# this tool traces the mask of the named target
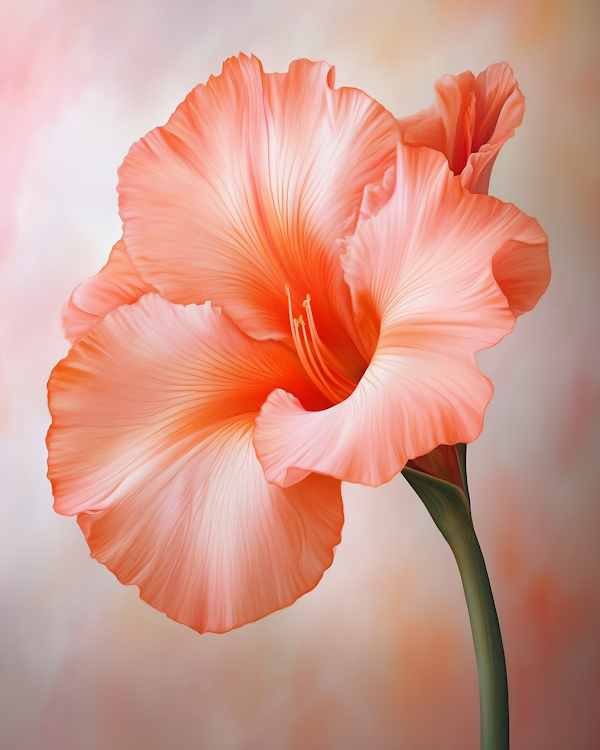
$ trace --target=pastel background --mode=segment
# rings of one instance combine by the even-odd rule
[[[7,750],[387,750],[474,749],[478,747],[478,699],[475,663],[465,602],[453,557],[417,498],[401,476],[377,490],[344,485],[346,524],[334,562],[317,588],[288,609],[229,634],[200,636],[153,610],[91,558],[76,521],[53,514],[44,440],[49,422],[45,386],[51,367],[68,352],[60,327],[60,312],[74,286],[101,267],[120,232],[116,190],[117,170],[131,143],[165,120],[193,86],[220,72],[223,59],[241,51],[257,54],[268,71],[284,71],[293,58],[325,59],[337,67],[337,85],[357,85],[401,117],[431,104],[433,82],[444,73],[478,72],[494,61],[508,60],[528,100],[524,123],[497,161],[489,192],[535,216],[549,234],[554,279],[540,303],[499,346],[478,356],[481,369],[496,383],[483,434],[468,450],[473,512],[496,597],[506,647],[515,750],[596,750],[600,745],[600,314],[600,166],[597,144],[600,127],[600,4],[595,0],[199,0],[1,0],[0,17],[0,747]]]

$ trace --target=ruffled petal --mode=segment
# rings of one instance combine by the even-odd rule
[[[399,121],[404,143],[416,147],[425,146],[444,153],[453,172],[461,175],[462,184],[473,193],[487,194],[492,167],[501,147],[514,133],[515,128],[521,123],[524,111],[524,98],[519,89],[510,67],[505,63],[498,63],[490,66],[476,77],[469,70],[457,76],[445,75],[435,85],[435,104],[411,117],[404,118]]]
[[[456,174],[460,174],[465,166],[472,149],[473,129],[475,122],[475,77],[469,70],[457,76],[445,75],[434,84],[435,103],[428,108],[414,115],[399,120],[403,143],[416,147],[424,146],[439,151],[445,155],[452,171]]]
[[[511,311],[515,317],[533,309],[550,283],[551,273],[548,255],[548,240],[545,234],[540,238],[538,243],[532,242],[524,246],[522,243],[510,240],[494,255],[492,268],[495,279],[507,299]]]
[[[525,106],[525,99],[518,86],[511,68],[505,63],[499,63],[490,66],[477,76],[475,88],[476,116],[471,153],[461,175],[462,184],[473,193],[487,194],[493,165],[500,150],[506,141],[514,135],[516,129],[522,122]]]
[[[49,475],[53,488],[57,512],[78,516],[93,556],[107,566],[123,583],[139,585],[141,598],[174,619],[197,630],[222,632],[255,620],[289,604],[315,586],[333,559],[333,549],[339,542],[343,516],[339,480],[311,475],[288,491],[267,483],[252,446],[254,417],[267,394],[279,383],[304,393],[303,400],[317,406],[290,350],[280,343],[251,340],[224,315],[210,306],[176,306],[153,294],[109,314],[56,366],[48,385],[53,422],[48,435]]]
[[[347,240],[343,265],[352,296],[355,313],[368,337],[380,330],[373,359],[353,394],[343,402],[321,412],[308,413],[294,396],[279,389],[270,395],[258,418],[254,442],[268,480],[287,487],[306,471],[314,471],[361,484],[378,485],[391,479],[410,459],[422,456],[437,446],[471,442],[481,432],[484,410],[492,395],[492,384],[476,369],[474,352],[493,345],[512,330],[515,319],[493,275],[493,257],[511,242],[514,254],[545,245],[546,237],[535,220],[491,197],[471,194],[450,173],[446,159],[434,150],[409,148],[399,144],[395,193],[372,219],[359,222],[355,234]]]
[[[120,305],[133,303],[143,295],[156,290],[142,279],[134,266],[121,239],[113,247],[106,265],[95,275],[77,286],[63,312],[62,322],[66,337],[72,344],[76,343],[103,318],[106,314]]]
[[[195,88],[164,126],[154,130],[132,147],[119,172],[120,209],[127,247],[141,275],[171,301],[182,303],[211,301],[221,307],[247,333],[258,339],[291,339],[285,285],[289,284],[295,309],[310,292],[321,338],[330,348],[352,347],[343,339],[348,300],[334,240],[354,228],[365,185],[380,182],[393,161],[399,126],[392,115],[358,89],[333,89],[333,68],[322,62],[294,61],[286,74],[265,74],[258,59],[241,56],[225,62],[222,74]]]

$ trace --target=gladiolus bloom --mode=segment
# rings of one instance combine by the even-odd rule
[[[123,235],[102,272],[77,289],[65,313],[65,329],[74,346],[50,377],[49,473],[59,514],[76,515],[93,554],[123,582],[139,585],[142,599],[196,630],[223,632],[288,605],[315,586],[332,560],[343,522],[341,480],[373,485],[388,481],[408,462],[441,445],[472,441],[478,436],[493,386],[476,368],[474,352],[493,345],[512,330],[517,313],[534,306],[548,283],[547,238],[535,220],[489,196],[472,194],[452,172],[443,153],[403,142],[399,121],[359,89],[334,89],[332,67],[299,59],[286,74],[265,74],[256,57],[227,60],[221,75],[194,89],[165,125],[152,131],[132,147],[118,174]]]
[[[487,193],[493,165],[502,146],[511,137],[523,118],[525,101],[509,66],[505,63],[491,65],[476,77],[468,70],[457,76],[445,75],[434,85],[435,103],[428,109],[399,120],[403,142],[412,146],[426,146],[439,151],[445,155],[454,174],[460,175],[462,184],[473,193]]]

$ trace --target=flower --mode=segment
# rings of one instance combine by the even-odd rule
[[[65,313],[65,329],[74,346],[50,377],[49,473],[59,514],[76,515],[93,554],[124,583],[138,584],[142,599],[195,630],[223,632],[288,605],[315,586],[332,560],[342,527],[341,480],[377,485],[392,478],[407,462],[441,445],[472,441],[478,436],[493,387],[475,366],[474,352],[498,342],[515,324],[514,289],[525,290],[531,308],[548,284],[547,238],[535,220],[489,196],[471,194],[450,171],[445,156],[429,148],[404,145],[400,125],[382,106],[357,89],[334,89],[333,69],[324,63],[296,60],[285,74],[265,74],[257,58],[228,59],[221,75],[194,89],[167,122],[133,145],[118,174],[123,235],[102,272],[76,290]],[[510,267],[514,285],[500,286],[496,274],[498,256]]]
[[[515,128],[521,123],[524,112],[524,98],[519,89],[510,67],[505,63],[492,64],[476,77],[468,70],[457,76],[445,75],[434,86],[436,101],[429,109],[399,120],[403,143],[413,146],[426,146],[439,151],[445,155],[454,174],[460,175],[462,184],[473,193],[488,193],[491,170],[501,147],[514,133]]]

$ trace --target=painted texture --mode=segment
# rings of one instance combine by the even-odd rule
[[[409,115],[433,102],[433,82],[445,73],[478,72],[494,61],[508,60],[527,99],[524,122],[496,162],[489,192],[535,216],[549,234],[554,279],[535,311],[522,318],[511,336],[477,360],[496,387],[482,436],[468,451],[475,522],[488,564],[505,639],[515,748],[596,748],[600,740],[600,649],[596,641],[600,622],[597,457],[600,446],[598,160],[590,148],[599,123],[598,11],[594,2],[248,3],[74,2],[4,3],[0,9],[2,63],[0,369],[1,506],[0,518],[0,745],[12,748],[351,748],[476,748],[478,733],[477,683],[466,609],[451,554],[402,476],[376,490],[344,485],[346,523],[334,563],[316,590],[286,610],[226,635],[201,637],[152,610],[92,559],[75,522],[54,515],[45,471],[46,377],[68,348],[60,330],[60,312],[74,286],[99,269],[120,233],[116,204],[116,171],[131,143],[168,117],[187,92],[240,50],[257,54],[267,70],[284,70],[295,57],[324,59],[336,66],[336,84],[361,87],[399,117]]]

